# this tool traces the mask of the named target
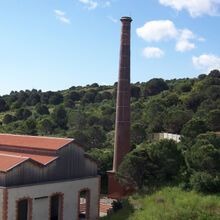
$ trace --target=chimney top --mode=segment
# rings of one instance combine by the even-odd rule
[[[132,18],[131,17],[123,16],[123,18],[122,16],[120,20],[123,21],[127,21],[132,22]]]

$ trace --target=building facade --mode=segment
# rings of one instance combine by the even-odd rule
[[[0,220],[72,220],[87,219],[94,220],[98,218],[99,214],[100,183],[100,179],[97,173],[97,161],[85,154],[84,147],[73,139],[58,138],[0,134]]]

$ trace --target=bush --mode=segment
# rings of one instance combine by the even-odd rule
[[[25,120],[32,115],[32,113],[29,109],[23,108],[21,108],[17,110],[15,114],[16,118],[19,120]]]
[[[122,202],[119,200],[114,201],[112,202],[112,206],[114,211],[115,212],[121,209],[122,209]]]
[[[199,135],[195,140],[194,144],[189,150],[186,155],[186,160],[188,165],[188,169],[191,174],[190,181],[192,188],[198,191],[207,192],[220,192],[220,165],[219,161],[220,155],[220,136],[219,136],[212,132],[207,132],[209,133]]]
[[[49,114],[49,111],[46,105],[43,105],[40,104],[36,105],[35,109],[37,113],[42,115],[47,114]]]
[[[178,176],[180,168],[183,164],[183,158],[180,151],[177,148],[177,144],[172,140],[162,140],[160,141],[156,141],[152,143],[148,144],[144,143],[136,148],[136,149],[127,154],[122,162],[116,175],[117,178],[122,185],[126,187],[134,187],[140,189],[142,188],[144,184],[150,185],[152,182],[159,181],[168,181],[173,179],[173,177]]]
[[[218,176],[212,174],[207,172],[195,172],[191,175],[190,179],[190,183],[193,189],[199,192],[215,192],[215,193],[220,191],[220,172]]]
[[[148,96],[152,96],[158,94],[163,91],[166,90],[168,90],[168,86],[164,80],[163,79],[159,79],[156,78],[152,79],[146,83],[143,89],[143,95],[146,99]]]
[[[8,124],[14,121],[16,121],[16,117],[12,116],[14,115],[6,114],[3,119],[3,123],[6,124]]]

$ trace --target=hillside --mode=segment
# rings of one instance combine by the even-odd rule
[[[99,164],[99,172],[102,176],[103,187],[106,187],[106,171],[112,168],[112,162],[114,135],[115,105],[116,101],[117,82],[112,86],[100,86],[96,83],[83,87],[72,87],[66,90],[54,92],[43,92],[35,89],[16,92],[12,91],[9,95],[0,96],[0,132],[21,134],[72,137],[83,143],[91,148],[88,152],[93,156],[99,159],[102,163]],[[171,80],[153,79],[147,82],[139,82],[131,85],[131,146],[134,150],[136,146],[147,141],[149,133],[156,132],[168,132],[180,134],[185,124],[195,119],[203,121],[207,126],[209,131],[220,131],[220,72],[217,70],[212,70],[209,75],[202,74],[195,78],[175,79]]]
[[[91,147],[106,147],[112,145],[112,133],[114,129],[116,87],[117,83],[113,86],[100,86],[96,83],[83,87],[80,86],[61,91],[53,92],[43,92],[34,89],[17,92],[12,91],[10,94],[0,97],[0,110],[1,132],[38,135],[46,135],[75,137]],[[202,74],[198,78],[186,79],[176,79],[164,81],[163,79],[153,79],[147,82],[137,83],[131,85],[131,102],[132,134],[132,144],[136,145],[142,142],[147,137],[146,133],[166,131],[173,133],[180,133],[183,126],[186,122],[195,117],[207,120],[212,130],[215,131],[220,130],[220,123],[214,118],[219,114],[220,104],[220,74],[218,70],[210,72],[209,76]]]

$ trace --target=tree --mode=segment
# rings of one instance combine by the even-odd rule
[[[102,93],[101,92],[102,100],[108,99],[106,100],[111,99],[112,99],[112,94],[110,92],[106,92],[106,91]]]
[[[155,132],[159,132],[163,131],[163,124],[162,122],[166,114],[166,110],[165,103],[163,99],[153,99],[153,100],[149,102],[144,111],[143,119],[146,123],[148,126],[147,131],[150,133]]]
[[[62,103],[63,101],[63,95],[62,94],[58,92],[54,92],[49,98],[49,104],[58,105]]]
[[[52,119],[46,118],[42,119],[38,122],[38,129],[40,132],[41,133],[45,134],[47,135],[52,133],[54,129],[55,125],[54,124],[51,120]]]
[[[192,86],[191,85],[189,82],[184,82],[186,83],[181,83],[179,86],[180,91],[184,92],[188,92],[191,91]]]
[[[149,96],[152,96],[158,94],[163,91],[166,90],[168,90],[168,86],[164,80],[163,79],[159,79],[156,78],[152,79],[146,83],[143,89],[143,94],[145,98]]]
[[[131,129],[131,141],[134,145],[138,145],[143,142],[146,138],[146,133],[144,128],[143,125],[142,125],[139,123],[134,123],[136,124],[132,124]]]
[[[23,108],[18,109],[15,113],[15,117],[19,120],[25,120],[32,115],[32,113],[29,109]]]
[[[65,100],[64,103],[65,107],[73,109],[75,107],[75,103],[71,100]]]
[[[186,123],[192,118],[193,114],[193,112],[188,110],[182,110],[178,109],[174,108],[176,109],[170,109],[168,113],[169,114],[166,114],[164,119],[163,122],[164,123],[163,126],[166,131],[172,133],[180,134],[181,131],[185,123]]]
[[[98,125],[100,121],[101,120],[97,117],[93,115],[89,116],[87,120],[89,125],[89,126]]]
[[[212,132],[207,132],[209,133],[202,134],[197,137],[194,144],[186,155],[186,159],[188,166],[190,174],[190,181],[192,188],[198,191],[207,192],[220,192],[220,165],[219,161],[220,155],[220,136],[219,136]]]
[[[116,178],[120,183],[121,185],[126,187],[129,188],[136,188],[140,189],[143,187],[144,183],[152,173],[151,174],[151,169],[153,169],[154,165],[150,162],[147,151],[145,147],[139,147],[126,155],[119,167],[118,171],[116,174]]]
[[[6,114],[3,119],[3,123],[6,124],[8,124],[14,121],[16,121],[16,117],[12,116],[14,115]]]
[[[83,98],[82,99],[82,103],[84,104],[88,103],[92,103],[96,100],[95,99],[97,92],[97,90],[92,89],[90,90],[84,94]]]
[[[208,113],[207,122],[208,120],[209,125],[213,132],[214,131],[220,131],[220,110],[218,109],[214,110],[213,110]]]
[[[180,167],[184,164],[184,161],[180,151],[177,148],[177,144],[172,140],[163,140],[159,141],[156,141],[150,144],[144,143],[139,146],[134,150],[127,154],[119,167],[118,174],[117,172],[116,176],[120,183],[124,186],[133,187],[141,189],[145,183],[149,185],[155,181],[168,181],[172,179],[179,174]]]
[[[80,94],[79,93],[75,91],[71,91],[66,97],[68,98],[66,99],[69,99],[75,102],[75,101],[79,101],[80,99]]]
[[[180,101],[178,96],[176,95],[178,94],[173,93],[169,95],[165,98],[165,105],[168,107],[175,105],[177,105]]]
[[[208,76],[205,74],[200,74],[198,77],[199,80],[202,80],[206,78]]]
[[[182,130],[181,133],[183,136],[188,138],[192,139],[196,138],[199,134],[205,133],[210,130],[210,129],[205,121],[201,119],[195,118],[193,118],[184,125]]]
[[[220,78],[220,71],[216,69],[214,70],[212,70],[209,74],[208,76],[214,78]]]
[[[46,105],[43,105],[39,103],[40,104],[36,105],[35,109],[37,113],[42,115],[47,114],[47,115],[50,114],[48,109]]]
[[[113,124],[112,120],[105,116],[103,116],[100,121],[100,125],[102,125],[103,129],[106,131],[111,131],[113,127]]]
[[[40,102],[40,98],[41,98],[39,94],[36,92],[32,92],[26,102],[27,104],[31,106],[35,106],[36,104]]]
[[[52,117],[55,123],[56,124],[61,128],[66,129],[67,121],[67,113],[64,107],[62,106],[64,105],[58,105],[60,106],[56,106],[54,109],[53,114],[52,112]]]
[[[87,152],[90,155],[95,158],[99,161],[98,172],[99,175],[101,175],[102,180],[101,182],[103,187],[106,187],[108,183],[108,178],[107,171],[111,170],[112,169],[113,159],[113,149],[103,149],[93,148]]]
[[[89,139],[87,135],[84,131],[80,130],[76,130],[68,132],[68,136],[69,138],[73,138],[81,143],[85,145],[90,144],[89,141]]]
[[[103,144],[106,140],[106,135],[101,126],[96,126],[98,125],[91,127],[90,127],[87,132],[88,137],[90,146],[92,147],[99,148],[103,147]]]
[[[0,112],[3,112],[9,110],[9,108],[4,99],[0,97]]]
[[[184,103],[187,109],[192,109],[195,113],[200,104],[204,101],[205,97],[201,94],[197,93],[193,93],[191,94],[186,98]]]
[[[68,122],[67,124],[69,129],[81,130],[86,128],[86,124],[88,123],[86,123],[87,119],[86,121],[86,116],[83,112],[79,111],[71,111],[69,112],[68,113]]]
[[[33,118],[29,118],[31,119],[26,120],[24,124],[25,132],[27,134],[32,135],[36,135],[37,133],[36,126],[36,122]]]
[[[133,97],[137,99],[140,97],[141,91],[140,87],[136,86],[132,84],[131,83],[131,88],[130,89],[131,93],[131,97]]]

